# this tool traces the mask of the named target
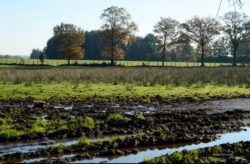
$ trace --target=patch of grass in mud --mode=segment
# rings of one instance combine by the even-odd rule
[[[217,145],[217,146],[198,149],[192,150],[189,151],[185,150],[181,152],[176,152],[151,159],[149,160],[145,159],[143,163],[249,163],[250,159],[249,157],[250,149],[250,142],[237,142],[239,143],[231,144],[227,144]]]
[[[68,82],[42,84],[34,83],[31,85],[26,85],[26,83],[15,84],[10,82],[6,82],[0,85],[0,100],[19,99],[32,99],[47,100],[72,101],[72,99],[76,101],[88,99],[90,98],[93,103],[104,102],[115,102],[118,95],[120,101],[135,101],[141,98],[141,102],[142,101],[146,103],[151,103],[155,98],[166,99],[169,101],[173,101],[179,99],[191,99],[195,100],[217,98],[245,97],[250,97],[250,88],[246,85],[237,85],[231,86],[215,84],[202,84],[180,85],[174,85],[170,84],[149,86],[138,85],[135,83],[132,90],[128,90],[126,84],[120,84],[114,85],[111,83],[94,83],[87,87],[85,83],[78,83],[76,88],[76,84]]]
[[[106,137],[104,138],[104,142],[106,142],[110,144],[112,143],[118,139],[119,138],[114,136],[112,137]]]
[[[80,116],[78,116],[78,117],[70,119],[67,123],[69,127],[73,127],[76,128],[80,126],[89,128],[91,129],[95,127],[95,120],[94,122],[93,118],[89,117],[84,118]]]
[[[120,121],[128,121],[131,119],[126,117],[125,117],[120,114],[113,114],[109,115],[109,117],[107,118],[107,122],[112,123],[116,122],[114,123],[116,123]]]
[[[0,118],[0,139],[10,138],[13,137],[22,135],[26,132],[18,130],[14,128],[15,124],[13,123],[13,119],[9,118]]]
[[[142,120],[146,120],[146,118],[141,114],[140,113],[137,117],[137,119]]]
[[[9,130],[1,131],[0,134],[0,139],[5,138],[9,138],[22,135],[26,132],[15,130],[17,129],[7,129]]]
[[[15,115],[8,113],[8,115],[4,118],[0,118],[0,140],[7,140],[13,137],[17,137],[25,134],[36,133],[43,133],[47,132],[48,133],[52,133],[62,131],[64,131],[68,129],[72,129],[72,128],[76,129],[80,127],[85,127],[91,129],[95,128],[96,124],[94,119],[90,117],[84,117],[86,118],[81,117],[73,118],[69,120],[48,120],[44,121],[39,118],[33,118],[33,120],[23,120],[22,118],[20,123],[18,120],[19,119],[15,119]]]
[[[62,143],[58,143],[55,145],[50,147],[53,149],[64,149],[70,146],[67,146]]]
[[[76,144],[77,145],[90,145],[90,143],[91,143],[87,137],[84,136],[80,138]]]

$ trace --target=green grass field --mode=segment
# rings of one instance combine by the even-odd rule
[[[250,97],[250,68],[247,67],[229,68],[174,68],[169,69],[158,67],[160,68],[131,68],[127,67],[119,68],[120,67],[92,68],[88,67],[79,69],[75,68],[74,69],[70,68],[34,69],[0,69],[0,99],[4,100],[13,99],[28,99],[26,98],[48,100],[53,98],[64,101],[69,100],[72,98],[76,100],[83,100],[86,98],[93,98],[93,102],[100,101],[95,99],[95,96],[102,97],[102,101],[113,100],[115,101],[115,97],[118,96],[128,99],[144,99],[142,100],[150,104],[150,99],[156,96],[160,96],[170,101],[180,99],[190,99],[195,100],[217,98],[246,97]]]
[[[144,65],[151,66],[160,66],[162,65],[161,61],[116,61],[117,66],[118,65],[129,66],[140,66]],[[21,61],[21,59],[0,59],[0,64],[17,64],[36,65],[41,64],[41,62],[37,59],[25,59],[23,60],[24,62]],[[165,66],[178,67],[200,67],[201,64],[196,62],[165,62]],[[77,63],[80,64],[101,64],[104,62],[108,64],[111,62],[108,60],[71,60],[71,64]],[[55,66],[61,65],[68,64],[68,61],[66,60],[62,60],[46,59],[44,63],[44,64],[48,65]],[[210,67],[227,66],[231,66],[231,63],[205,63],[205,66]]]
[[[26,99],[49,100],[51,99],[63,101],[71,101],[71,98],[78,101],[84,100],[86,98],[93,97],[92,101],[95,102],[101,101],[101,102],[110,100],[116,101],[115,98],[117,96],[121,96],[127,100],[142,99],[146,103],[151,103],[151,97],[159,96],[166,99],[170,101],[174,101],[180,99],[190,99],[195,100],[217,98],[246,97],[250,97],[250,88],[244,85],[242,86],[231,86],[231,87],[224,85],[210,85],[212,84],[200,85],[183,86],[165,85],[143,86],[132,84],[120,84],[116,85],[105,83],[94,83],[96,84],[80,83],[76,84],[68,82],[64,82],[60,83],[40,84],[22,83],[18,84],[8,83],[2,83],[0,86],[0,100],[19,99]],[[102,97],[101,100],[98,97],[94,98],[96,96]]]

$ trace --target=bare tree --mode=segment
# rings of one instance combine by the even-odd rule
[[[172,46],[175,41],[175,39],[177,35],[179,24],[177,21],[169,17],[167,18],[161,18],[161,19],[154,27],[154,31],[156,34],[157,40],[157,44],[159,48],[160,52],[160,55],[162,55],[162,66],[164,66],[165,57],[169,52],[170,54],[171,49],[170,47]]]
[[[242,8],[243,3],[242,0],[228,0],[229,3],[233,5],[235,12],[237,9],[237,7]],[[216,16],[217,17],[220,11],[222,4],[223,0],[220,0],[220,2],[218,10]]]
[[[196,44],[197,44],[197,49],[199,49],[201,53],[201,66],[204,67],[204,60],[205,52],[208,47],[209,44],[215,35],[219,35],[220,33],[221,27],[220,22],[213,18],[207,17],[208,18],[203,18],[195,17],[182,24],[182,34],[184,38],[191,41]]]
[[[233,57],[233,66],[236,66],[236,59],[237,53],[240,43],[244,42],[250,34],[250,21],[247,15],[239,13],[235,11],[233,12],[229,12],[225,14],[223,18],[222,18],[225,24],[224,27],[224,31],[227,36],[229,39],[230,40]]]
[[[105,58],[109,58],[111,61],[111,65],[114,65],[114,59],[121,58],[125,57],[124,56],[124,51],[118,47],[120,46],[118,45],[125,44],[126,44],[134,38],[133,32],[137,31],[137,27],[135,23],[134,22],[130,22],[131,17],[129,13],[123,8],[115,7],[117,6],[112,6],[112,7],[105,9],[100,18],[104,20],[104,25],[100,28],[102,29],[101,36],[102,40],[101,42],[105,47],[105,48],[102,52],[102,56]]]

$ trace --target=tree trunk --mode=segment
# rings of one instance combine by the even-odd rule
[[[166,48],[165,45],[166,47],[165,43],[166,41],[164,39],[164,47],[163,52],[162,56],[163,54],[162,63],[162,67],[164,67],[164,64],[166,52]]]
[[[68,58],[68,65],[70,65],[70,58]]]
[[[205,67],[204,62],[204,46],[202,44],[202,48],[201,61],[201,67]]]
[[[166,54],[161,55],[163,56],[162,59],[162,67],[164,67],[165,55]]]
[[[236,63],[236,49],[234,47],[233,54],[233,65],[231,66],[236,67],[237,66]]]
[[[114,66],[114,51],[113,46],[112,44],[111,53],[111,66]]]
[[[111,49],[111,66],[114,66],[114,30],[112,27],[112,36]]]

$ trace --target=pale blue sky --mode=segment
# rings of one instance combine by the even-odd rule
[[[197,15],[203,17],[208,16],[215,17],[217,12],[220,0],[0,0],[0,54],[25,55],[29,55],[33,48],[37,48],[41,49],[45,47],[47,41],[53,34],[53,27],[61,22],[74,24],[85,30],[98,30],[102,24],[100,17],[102,11],[106,8],[114,5],[120,7],[124,7],[132,16],[132,20],[136,22],[139,28],[137,35],[143,36],[148,33],[151,33],[155,24],[160,20],[160,17],[167,17],[169,16],[181,22],[185,21],[193,16]],[[233,9],[233,7],[229,5],[227,0],[224,0],[220,13],[220,17],[224,13]],[[243,8],[243,11],[250,15],[250,5],[246,4]]]

